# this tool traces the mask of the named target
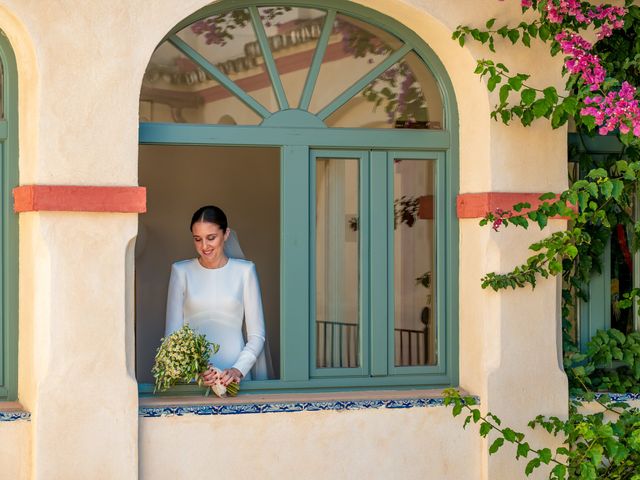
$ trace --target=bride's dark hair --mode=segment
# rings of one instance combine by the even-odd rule
[[[227,218],[223,210],[216,206],[210,205],[202,207],[195,211],[191,220],[190,227],[191,231],[193,226],[196,222],[206,222],[218,225],[223,231],[227,231],[228,225]]]

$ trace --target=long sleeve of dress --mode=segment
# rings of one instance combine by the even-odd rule
[[[247,335],[247,342],[240,354],[233,367],[237,368],[245,377],[255,363],[257,358],[262,351],[265,341],[265,327],[261,296],[255,265],[252,263],[245,274],[243,294],[244,311]]]
[[[184,324],[184,316],[183,309],[186,283],[183,272],[174,264],[172,267],[168,290],[166,312],[165,337],[180,329]]]

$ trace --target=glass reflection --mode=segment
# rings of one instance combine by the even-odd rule
[[[310,104],[309,111],[316,113],[328,104],[341,93],[380,63],[391,53],[401,47],[403,43],[393,35],[364,22],[338,13],[335,20],[334,25],[320,70],[315,90]]]
[[[254,125],[260,123],[262,118],[206,73],[197,65],[169,43],[164,42],[155,51],[146,70],[141,91],[140,104],[140,121],[147,122],[230,124]]]
[[[290,106],[294,107],[298,105],[308,72],[325,20],[326,12],[309,8],[293,7],[260,7],[258,10],[268,39],[270,48]]]
[[[434,162],[422,160],[403,160],[395,160],[394,169],[394,347],[395,366],[436,365],[437,361],[436,305],[435,248],[434,196],[435,174]]]
[[[438,129],[442,129],[444,124],[443,103],[437,83],[433,75],[415,53],[411,52],[377,78],[335,112],[327,118],[326,124],[333,127]]]
[[[257,39],[251,20],[250,12],[246,9],[240,9],[215,15],[198,21],[178,32],[179,37],[236,83],[247,93],[272,112],[277,111],[279,108]],[[286,7],[274,7],[279,12],[284,12]]]
[[[360,365],[359,352],[359,251],[359,242],[358,219],[359,212],[358,187],[358,160],[322,158],[316,161],[316,362],[317,368],[338,367],[356,367]]]

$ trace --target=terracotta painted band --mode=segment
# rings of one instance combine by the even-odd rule
[[[13,189],[14,205],[14,211],[18,213],[38,211],[90,212],[146,213],[146,187],[133,186],[79,186],[57,185],[23,185]]]
[[[539,198],[543,193],[523,193],[501,192],[485,192],[481,193],[467,193],[458,195],[457,200],[457,214],[458,218],[482,218],[489,212],[494,212],[498,209],[505,211],[509,211],[513,209],[513,205],[525,202],[531,204],[531,209],[525,209],[521,212],[525,212],[537,208],[542,202]]]

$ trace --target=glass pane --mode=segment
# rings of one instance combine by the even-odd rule
[[[263,119],[224,87],[214,80],[193,62],[169,43],[163,42],[153,54],[144,76],[140,100],[140,122],[160,122],[206,124],[225,124],[256,125]]]
[[[135,284],[136,306],[136,360],[137,378],[139,382],[152,383],[151,369],[157,347],[164,332],[167,291],[171,266],[175,261],[197,257],[188,225],[192,215],[199,206],[213,204],[222,208],[228,217],[229,225],[236,233],[242,251],[247,259],[255,263],[261,289],[268,350],[266,356],[269,378],[279,378],[280,348],[280,148],[141,145],[139,155],[139,182],[147,187],[147,212],[139,217],[139,227],[136,242]],[[215,354],[211,360],[215,365]]]
[[[436,298],[435,255],[434,189],[435,181],[435,164],[430,160],[395,160],[394,171],[394,303],[395,307],[394,322],[395,366],[430,365],[437,364]]]
[[[326,12],[309,8],[295,7],[260,7],[259,11],[276,65],[290,106],[294,107],[298,105],[308,72],[324,23]]]
[[[444,124],[442,99],[436,80],[423,62],[415,53],[411,52],[403,60],[391,67],[326,119],[326,124],[333,127],[376,128],[399,128],[442,129]]]
[[[357,159],[320,158],[316,164],[316,363],[317,368],[336,367],[356,367],[360,365],[359,352],[360,337],[359,314],[359,235],[358,226],[359,204],[359,168]]]
[[[316,113],[331,102],[341,93],[381,62],[391,53],[401,47],[403,43],[399,39],[384,31],[364,22],[338,13],[335,21],[333,31],[328,44],[311,101],[309,111]]]
[[[277,111],[279,108],[253,27],[248,9],[239,9],[215,15],[196,22],[178,33],[178,36],[235,82],[247,93],[272,112]]]

